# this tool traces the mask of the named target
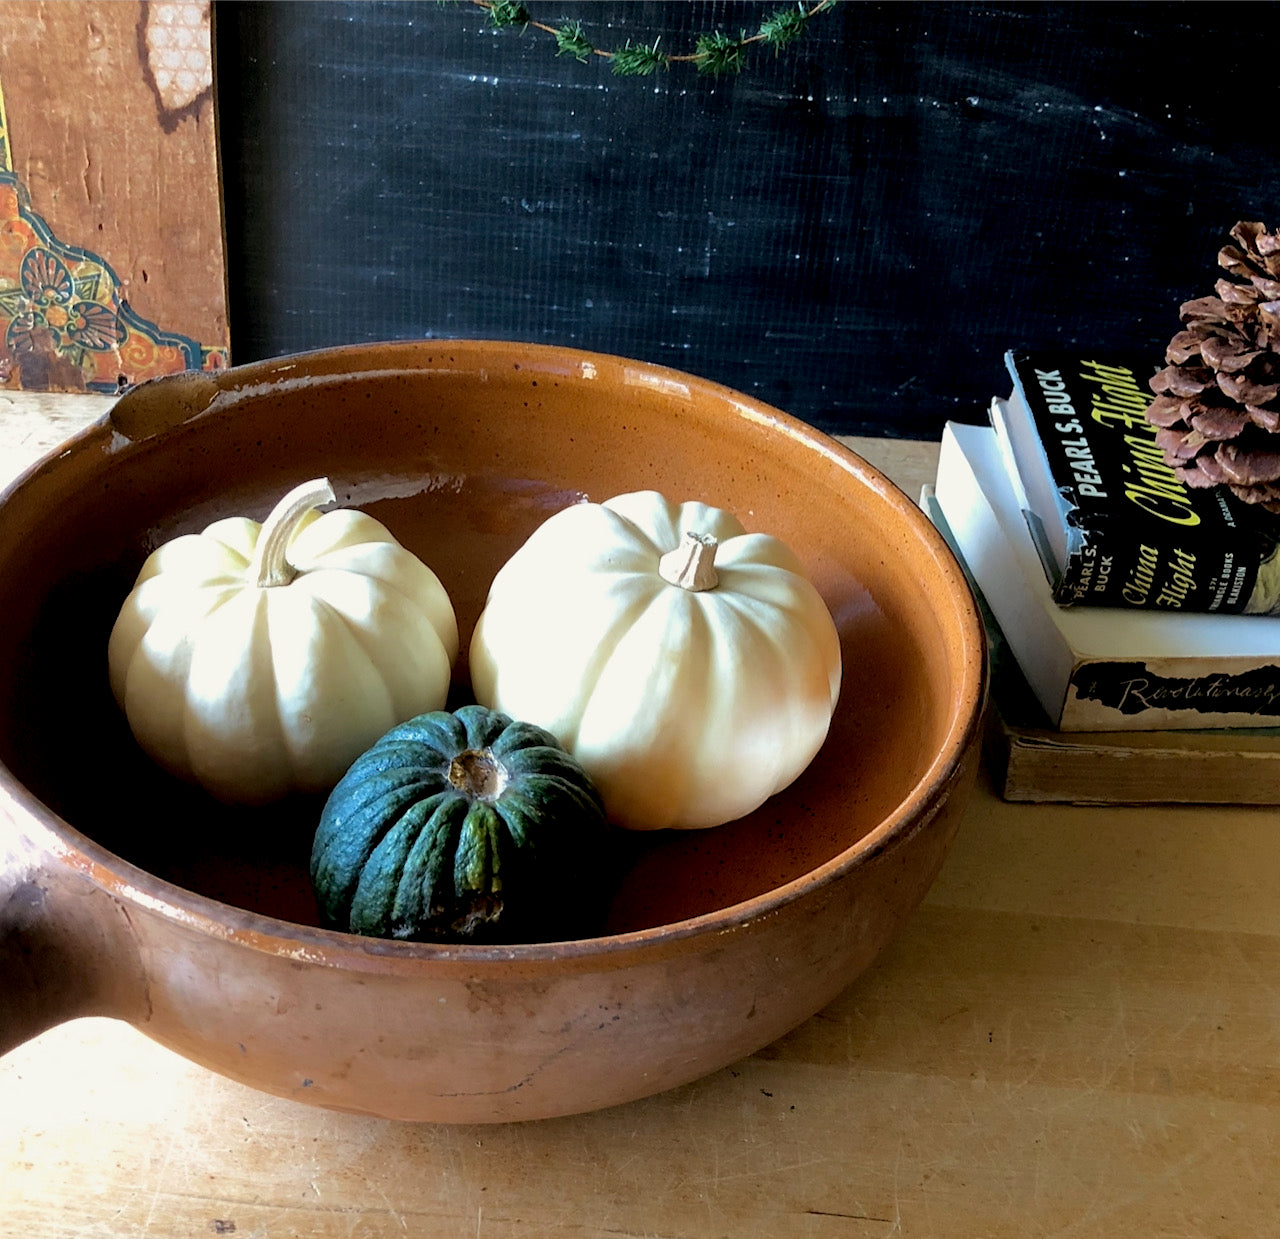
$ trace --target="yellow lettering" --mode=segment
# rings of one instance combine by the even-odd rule
[[[1189,507],[1189,502],[1185,498],[1177,499],[1147,487],[1136,486],[1125,489],[1125,497],[1145,511],[1167,522],[1187,527],[1194,527],[1200,523],[1200,516]]]
[[[1154,575],[1158,560],[1158,554],[1155,548],[1143,544],[1138,547],[1138,558],[1122,589],[1122,595],[1131,605],[1144,606],[1154,582]]]

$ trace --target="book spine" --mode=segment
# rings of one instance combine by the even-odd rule
[[[1141,729],[1224,728],[1274,728],[1280,725],[1280,668],[1273,659],[1252,655],[1206,659],[1098,659],[1081,663],[1073,670],[1063,711],[1057,725],[1061,731],[1120,730],[1137,725]]]
[[[1068,559],[1053,592],[1058,605],[1101,605],[1204,612],[1236,612],[1242,610],[1249,598],[1257,568],[1238,556],[1237,547],[1207,544],[1197,539],[1125,539],[1109,537],[1084,541]]]

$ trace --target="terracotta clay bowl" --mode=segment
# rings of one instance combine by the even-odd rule
[[[706,1074],[760,1048],[823,1008],[872,961],[923,897],[948,851],[975,769],[987,658],[977,609],[951,554],[914,504],[864,461],[792,418],[733,391],[678,372],[609,356],[506,343],[424,342],[339,349],[144,384],[0,497],[0,1051],[78,1014],[114,1015],[206,1067],[270,1092],[331,1108],[413,1120],[489,1122],[582,1112],[658,1092]],[[844,685],[827,744],[798,781],[747,818],[715,829],[637,841],[600,937],[539,945],[445,947],[360,938],[319,928],[306,871],[318,806],[304,801],[255,811],[227,809],[160,774],[137,750],[107,687],[105,652],[110,626],[148,549],[228,513],[261,517],[297,481],[331,477],[341,504],[367,508],[438,572],[455,602],[465,648],[494,572],[544,518],[567,503],[646,488],[723,507],[795,548],[833,613],[843,642]],[[454,693],[466,698],[465,654]]]

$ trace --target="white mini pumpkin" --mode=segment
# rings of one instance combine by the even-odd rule
[[[497,573],[469,647],[470,674],[478,702],[549,730],[589,772],[614,822],[629,829],[709,828],[745,815],[797,778],[816,755],[828,732],[841,681],[841,646],[831,614],[794,553],[774,536],[747,532],[732,514],[701,503],[673,503],[652,490],[566,508],[545,521]]]
[[[338,509],[319,515],[314,508],[335,498],[327,479],[303,484],[284,497],[262,525],[247,518],[227,518],[162,545],[147,558],[111,632],[108,650],[110,685],[140,746],[161,766],[230,803],[267,803],[293,791],[318,792],[332,788],[353,760],[390,727],[445,704],[460,639],[452,603],[435,573],[404,547],[375,519],[356,510]]]

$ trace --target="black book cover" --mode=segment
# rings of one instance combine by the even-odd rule
[[[1173,611],[1273,613],[1280,597],[1280,556],[1276,555],[1276,531],[1269,519],[1222,488],[1189,489],[1166,463],[1144,412],[1154,398],[1147,383],[1159,366],[1101,355],[1039,351],[1012,351],[1005,357],[1015,388],[1007,410],[1014,421],[1025,414],[1030,425],[1012,427],[1013,452],[1030,508],[1027,516],[1059,604],[1154,608]]]

